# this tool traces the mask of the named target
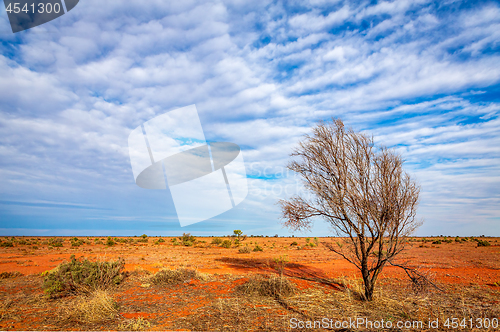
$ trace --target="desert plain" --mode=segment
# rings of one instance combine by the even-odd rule
[[[183,243],[180,237],[17,237],[0,237],[0,330],[134,330],[231,331],[292,331],[296,330],[381,331],[500,331],[500,238],[428,237],[409,237],[405,251],[396,260],[422,272],[432,283],[416,289],[403,269],[392,266],[385,267],[378,281],[374,302],[361,300],[362,287],[361,276],[356,267],[323,245],[337,240],[332,237],[313,238],[299,237],[250,237],[236,242],[234,237],[197,237],[189,243]],[[50,271],[71,260],[114,261],[123,258],[123,278],[116,284],[103,289],[101,294],[112,304],[110,308],[88,307],[86,303],[94,303],[95,292],[72,292],[59,296],[49,296],[43,282]],[[175,282],[156,282],[155,276],[162,271],[181,271]],[[352,320],[364,319],[365,324],[352,325]],[[279,290],[266,291],[265,287],[276,287],[277,280]],[[479,241],[487,241],[489,245],[478,245]],[[284,279],[286,284],[281,292]]]

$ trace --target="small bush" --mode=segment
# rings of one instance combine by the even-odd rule
[[[52,247],[63,247],[63,245],[64,239],[60,238],[52,238],[48,240],[48,245]]]
[[[252,249],[250,247],[246,246],[244,247],[239,248],[239,253],[251,253],[252,251]]]
[[[432,244],[441,244],[442,243],[441,240],[435,240],[437,241],[433,241]]]
[[[0,246],[3,247],[12,247],[14,246],[12,242],[8,241],[6,242],[4,242],[0,243]]]
[[[251,277],[248,281],[241,285],[236,288],[236,291],[247,295],[252,295],[254,294],[262,296],[269,296],[274,298],[278,298],[288,296],[293,294],[297,291],[295,287],[287,278],[278,276],[273,274],[273,275],[264,277],[259,275],[260,276]]]
[[[193,246],[196,240],[195,236],[190,235],[190,233],[183,233],[183,236],[179,238],[184,246]]]
[[[222,242],[223,241],[219,238],[217,237],[211,240],[213,241],[211,243],[216,245],[220,245]]]
[[[106,242],[106,245],[109,246],[113,246],[117,243],[110,237],[109,236]]]
[[[295,241],[291,243],[290,246],[296,246],[299,244]]]
[[[106,291],[97,290],[87,296],[80,296],[73,300],[70,307],[68,317],[82,323],[92,323],[90,324],[100,323],[115,318],[118,313],[118,305]]]
[[[73,247],[78,247],[84,244],[85,243],[81,240],[75,237],[70,240],[72,248]]]
[[[150,280],[151,283],[156,285],[177,284],[189,281],[192,279],[199,279],[199,280],[203,279],[199,273],[196,270],[180,268],[175,270],[163,269],[158,272],[151,277]]]
[[[262,249],[259,245],[256,245],[253,250],[254,252],[263,251],[263,247]]]
[[[124,276],[123,271],[125,263],[121,258],[116,261],[104,262],[92,262],[86,259],[82,260],[76,260],[73,254],[70,262],[66,262],[61,264],[51,271],[44,272],[43,290],[51,297],[57,297],[66,295],[71,293],[88,292],[100,289],[103,290],[113,285],[118,284],[123,280]]]
[[[477,247],[486,247],[491,245],[488,241],[484,240],[477,240]]]
[[[222,247],[227,248],[231,248],[232,242],[229,240],[224,240],[221,244]]]
[[[163,243],[166,241],[164,239],[160,237],[157,242],[159,243]]]
[[[284,271],[289,260],[286,254],[273,259],[276,265],[275,268],[280,274],[280,276],[283,276]]]

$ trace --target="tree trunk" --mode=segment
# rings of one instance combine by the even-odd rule
[[[364,292],[365,300],[368,301],[372,301],[373,299],[373,295],[375,284],[376,278],[376,274],[372,276],[369,274],[367,266],[362,266],[362,273],[364,285]]]
[[[364,295],[367,302],[368,301],[372,301],[373,299],[374,286],[374,282],[368,277],[368,279],[364,279],[365,291]]]

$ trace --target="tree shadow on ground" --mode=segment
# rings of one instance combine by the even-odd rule
[[[289,277],[311,281],[326,285],[338,291],[343,290],[346,288],[342,283],[330,278],[320,269],[296,263],[287,263],[283,273],[284,275]],[[222,257],[215,260],[217,260],[235,269],[247,272],[251,271],[255,272],[278,273],[278,265],[271,258],[251,258],[229,257]]]

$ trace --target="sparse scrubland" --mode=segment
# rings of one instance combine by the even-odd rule
[[[215,238],[201,238],[186,234],[176,238],[142,236],[125,238],[115,237],[89,238],[85,237],[47,238],[18,237],[0,238],[0,243],[9,243],[0,247],[0,330],[127,330],[289,331],[316,326],[316,331],[327,330],[325,325],[339,331],[452,331],[452,318],[458,319],[458,331],[498,331],[494,324],[500,317],[500,239],[481,237],[409,237],[406,251],[400,256],[400,262],[418,269],[431,283],[412,283],[403,270],[389,265],[385,268],[375,289],[373,301],[363,301],[363,284],[358,271],[342,258],[329,250],[322,244],[335,243],[336,238],[286,238],[245,236],[239,232],[231,236]],[[369,327],[382,322],[392,324],[393,329]],[[349,320],[363,323],[353,329],[351,324],[343,328],[337,324],[348,324]],[[471,324],[489,324],[489,329],[469,328]],[[429,328],[429,323],[437,321],[439,328]],[[405,323],[407,328],[396,329],[398,322]]]

